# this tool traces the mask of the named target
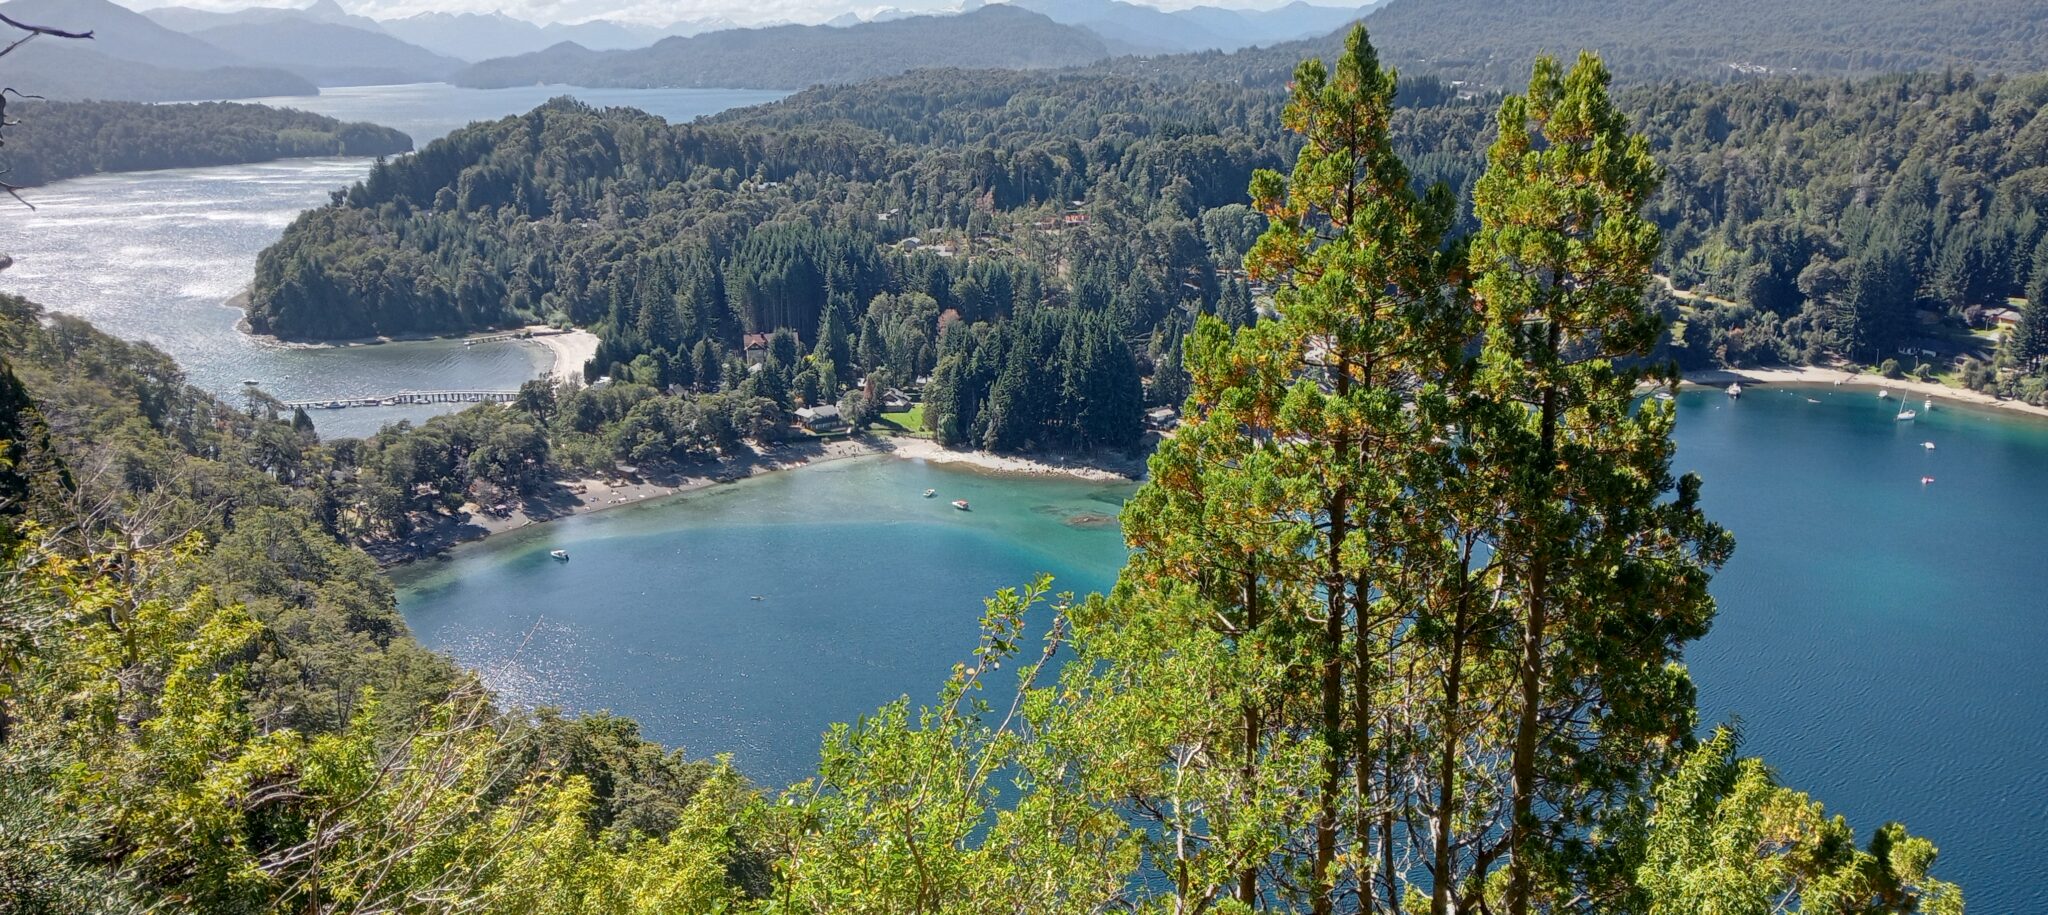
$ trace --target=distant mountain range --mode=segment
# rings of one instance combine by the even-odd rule
[[[797,88],[824,83],[844,83],[916,69],[951,67],[1025,69],[1082,65],[1110,56],[1106,45],[1096,34],[1011,5],[992,5],[954,16],[921,16],[842,27],[819,25],[726,30],[690,37],[668,37],[645,49],[599,52],[568,42],[539,52],[481,62],[454,75],[452,83],[481,88],[560,83],[597,87],[676,87]]]
[[[1300,0],[1274,10],[1258,11],[1205,6],[1172,11],[1120,0],[1007,0],[1014,5],[1043,14],[1056,22],[1083,27],[1097,34],[1117,53],[1156,54],[1212,50],[1231,50],[1325,35],[1365,16],[1375,6],[1371,2],[1358,7],[1313,6]]]
[[[498,13],[429,13],[385,21],[351,13],[334,0],[299,8],[252,8],[229,12],[166,6],[141,15],[105,0],[8,0],[0,7],[20,21],[96,32],[94,41],[37,40],[7,57],[8,82],[51,97],[149,101],[310,94],[322,86],[446,80],[478,88],[553,83],[592,86],[798,88],[934,67],[1027,68],[1074,66],[1126,55],[1146,56],[1111,64],[1194,78],[1281,83],[1302,55],[1334,53],[1345,25],[1363,16],[1384,59],[1412,74],[1432,74],[1470,89],[1516,87],[1534,53],[1599,49],[1620,80],[1699,78],[1739,79],[1766,73],[1850,74],[1948,68],[1993,71],[2048,69],[2048,21],[2038,0],[1401,0],[1348,8],[1316,6],[1300,1],[1262,12],[1209,6],[1170,11],[1124,0],[964,0],[960,13],[914,14],[886,8],[838,17],[825,24],[737,28],[724,19],[690,20],[659,27],[609,21],[539,25]],[[1175,56],[1214,49],[1234,53]]]
[[[93,42],[38,41],[9,56],[9,77],[50,97],[151,101],[312,94],[318,87],[453,80],[472,87],[562,83],[608,86],[696,86],[786,88],[859,79],[925,67],[1032,68],[1084,64],[1117,54],[1163,54],[1212,49],[1228,50],[1328,33],[1364,12],[1297,2],[1268,12],[1205,7],[1169,12],[1121,0],[1018,0],[997,4],[966,0],[959,13],[915,14],[888,8],[841,16],[821,26],[783,25],[743,29],[724,19],[687,20],[660,27],[610,21],[540,25],[499,13],[425,13],[403,18],[377,19],[349,12],[335,0],[319,0],[306,7],[251,7],[230,12],[171,5],[138,14],[106,0],[10,0],[0,5],[21,21],[95,31]]]
[[[195,37],[165,27],[148,18],[106,0],[13,0],[0,5],[0,11],[19,21],[69,30],[91,30],[95,37],[90,41],[43,38],[19,47],[5,58],[8,84],[21,91],[58,99],[94,98],[149,101],[315,94],[316,85],[305,77],[243,57]]]

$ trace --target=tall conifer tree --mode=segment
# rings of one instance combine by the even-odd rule
[[[1500,477],[1497,591],[1514,616],[1513,689],[1499,704],[1511,710],[1507,912],[1599,908],[1607,847],[1587,840],[1694,730],[1693,691],[1678,658],[1682,644],[1705,633],[1714,611],[1706,581],[1732,547],[1726,534],[1699,515],[1696,477],[1675,484],[1670,474],[1672,410],[1655,404],[1631,406],[1643,370],[1617,364],[1648,355],[1661,324],[1641,295],[1659,244],[1657,230],[1640,213],[1660,177],[1642,137],[1632,135],[1607,94],[1609,75],[1596,56],[1583,55],[1567,73],[1554,59],[1539,59],[1526,95],[1504,99],[1486,173],[1475,187],[1474,290],[1485,324],[1477,390],[1496,405],[1471,432],[1480,445],[1474,471]]]

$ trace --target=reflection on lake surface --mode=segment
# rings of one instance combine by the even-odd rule
[[[1867,832],[1896,817],[1942,847],[1941,873],[1962,883],[1976,912],[2048,910],[2048,890],[2024,876],[2048,829],[2048,707],[2037,696],[2048,677],[2048,577],[2027,555],[2048,512],[2048,425],[1947,405],[1904,425],[1869,393],[1757,388],[1737,403],[1711,391],[1681,394],[1676,469],[1703,474],[1707,511],[1736,534],[1740,548],[1713,586],[1721,611],[1713,632],[1689,652],[1706,724],[1741,719],[1746,748]],[[421,639],[476,667],[513,701],[615,710],[642,720],[649,736],[704,754],[732,751],[745,773],[772,786],[802,778],[815,767],[819,733],[903,695],[926,701],[972,645],[982,597],[1047,570],[1075,591],[1106,588],[1125,554],[1114,527],[1093,526],[1130,488],[1041,478],[977,476],[890,458],[786,472],[662,503],[541,526],[399,574],[402,610]],[[952,498],[971,499],[971,514],[945,507]],[[571,551],[568,564],[547,559],[556,547]]]

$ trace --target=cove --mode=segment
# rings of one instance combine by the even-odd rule
[[[1907,424],[1868,391],[1768,387],[1732,402],[1716,391],[1680,394],[1675,470],[1702,474],[1707,512],[1736,535],[1738,550],[1712,586],[1720,608],[1713,631],[1688,651],[1706,726],[1739,719],[1746,750],[1868,833],[1887,818],[1901,819],[1941,847],[1940,873],[1962,884],[1973,912],[2048,910],[2031,856],[2048,834],[2048,702],[2048,570],[2030,558],[2048,510],[2048,424],[1945,403]],[[926,701],[972,645],[982,597],[1047,570],[1076,592],[1108,587],[1125,553],[1114,528],[1067,525],[1074,515],[1110,512],[1132,488],[1037,478],[984,476],[880,457],[772,475],[658,504],[576,518],[464,548],[442,561],[398,572],[402,609],[420,639],[477,669],[512,702],[616,711],[640,719],[647,735],[699,755],[730,751],[750,778],[777,788],[813,771],[820,732],[903,695]],[[975,511],[957,514],[944,503],[968,497]],[[546,558],[556,547],[571,551],[568,564]]]
[[[927,702],[975,645],[983,600],[999,588],[1026,585],[1040,572],[1054,575],[1056,591],[1106,591],[1125,555],[1113,517],[1133,486],[1050,478],[1000,477],[885,456],[833,462],[754,478],[658,502],[568,518],[460,548],[445,558],[396,571],[406,621],[423,643],[453,655],[514,704],[609,710],[638,719],[646,735],[699,755],[730,752],[748,777],[776,787],[802,779],[815,770],[820,736],[833,722],[851,721],[900,696]],[[567,563],[549,558],[556,548],[569,551]],[[955,499],[969,500],[971,511],[953,509]]]

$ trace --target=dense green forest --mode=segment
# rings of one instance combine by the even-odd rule
[[[531,53],[479,62],[449,77],[454,84],[482,88],[555,84],[600,87],[702,87],[798,89],[823,83],[846,83],[925,68],[970,67],[1023,69],[1085,65],[1109,56],[1109,51],[1096,34],[1005,3],[955,15],[919,16],[845,26],[793,25],[716,31],[688,37],[669,37],[642,49],[593,51],[568,42]]]
[[[466,440],[464,470],[435,455],[448,481],[390,481],[399,498],[535,468],[536,454],[494,445],[603,415],[606,397],[636,398],[667,422],[733,392],[666,395],[630,381],[591,389],[531,386],[521,400],[329,447],[259,397],[238,409],[188,387],[168,358],[15,299],[0,301],[7,572],[0,590],[0,888],[17,911],[806,912],[1770,912],[1961,915],[1961,891],[1932,875],[1935,847],[1893,823],[1859,835],[1699,720],[1682,653],[1715,616],[1706,586],[1734,544],[1698,507],[1702,480],[1671,475],[1673,408],[1634,396],[1665,324],[1643,299],[1661,238],[1646,214],[1660,180],[1648,146],[1611,102],[1599,60],[1539,61],[1526,95],[1507,96],[1468,210],[1446,186],[1421,189],[1397,148],[1394,82],[1359,34],[1333,68],[1305,63],[1279,119],[1309,140],[1289,174],[1259,167],[1248,183],[1264,227],[1216,226],[1276,307],[1237,323],[1203,313],[1178,337],[1190,410],[1122,517],[1133,553],[1112,594],[1074,600],[1037,581],[989,600],[982,635],[928,705],[902,700],[826,735],[817,776],[778,794],[640,742],[629,721],[498,712],[465,677],[409,640],[369,559],[348,543],[346,490],[386,453]],[[1105,359],[1114,309],[1038,304],[994,325],[950,321],[937,360],[968,371],[991,346],[1007,361]],[[762,365],[816,372],[837,353],[804,355],[787,327],[771,336]],[[927,291],[877,293],[871,310],[912,323],[940,304]],[[762,244],[789,251],[825,236],[798,232]],[[598,114],[559,105],[538,114],[599,121]]]
[[[258,105],[213,102],[196,104],[158,105],[127,102],[53,102],[17,101],[9,110],[10,122],[0,154],[6,182],[24,187],[95,173],[225,165],[307,156],[387,156],[410,152],[413,141],[401,131],[361,122],[349,123],[301,111]]]
[[[1673,0],[1653,4],[1626,0],[1391,0],[1365,19],[1390,65],[1498,87],[1517,85],[1521,63],[1536,53],[1582,48],[1600,49],[1623,82],[1672,78],[1734,80],[1757,74],[1853,76],[1950,68],[2009,73],[2048,69],[2048,21],[2033,0]],[[1318,52],[1334,52],[1336,37],[1317,40]],[[1298,46],[1279,46],[1268,53],[1303,53]]]
[[[595,328],[606,341],[592,373],[617,376],[644,355],[643,381],[717,390],[709,370],[741,350],[746,336],[790,327],[843,387],[884,364],[898,383],[939,376],[944,326],[995,323],[1039,306],[1107,314],[1147,378],[1149,403],[1179,402],[1178,341],[1199,313],[1246,323],[1260,294],[1234,266],[1265,219],[1241,201],[1251,170],[1286,162],[1294,144],[1278,129],[1279,89],[1206,80],[1199,54],[1147,77],[1110,69],[1047,74],[933,72],[811,92],[686,126],[559,101],[524,117],[467,129],[376,171],[337,205],[305,214],[260,261],[250,321],[259,330],[302,340],[551,321]],[[1972,332],[1972,320],[2027,296],[2044,253],[2044,78],[1922,74],[1852,81],[1800,79],[1642,86],[1619,95],[1667,174],[1650,212],[1665,233],[1657,269],[1694,297],[1657,296],[1676,333],[1651,355],[1690,367],[1822,362],[1887,363],[2029,400],[2048,398],[2039,364],[2048,336],[2039,315],[2003,342]],[[1495,128],[1489,109],[1428,78],[1405,86],[1391,132],[1421,183],[1442,182],[1467,201]],[[974,386],[961,410],[939,410],[932,424],[949,443],[1074,442],[1071,408],[1023,437],[976,426],[995,379],[987,372],[949,371]],[[877,296],[926,295],[938,308],[909,322]],[[786,408],[838,399],[824,390],[777,397]],[[1459,210],[1453,237],[1474,229],[1469,204]]]

